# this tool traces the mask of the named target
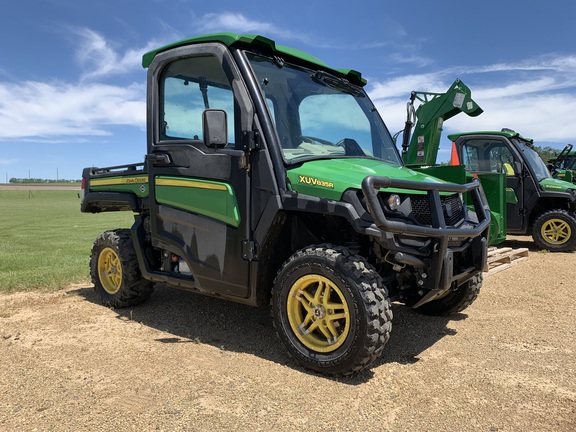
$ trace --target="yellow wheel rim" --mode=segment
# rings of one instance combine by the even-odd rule
[[[328,353],[336,350],[345,342],[350,330],[350,314],[349,307],[340,289],[328,278],[313,273],[302,277],[293,284],[288,295],[287,306],[288,319],[292,329],[297,338],[308,348],[317,352]]]
[[[111,248],[107,247],[100,252],[98,259],[98,275],[103,288],[108,293],[112,295],[117,293],[120,289],[122,281],[122,268],[118,254]]]
[[[555,218],[549,220],[545,222],[541,228],[541,234],[544,239],[549,243],[555,245],[561,245],[565,243],[570,239],[572,234],[571,229],[569,224],[561,219]]]

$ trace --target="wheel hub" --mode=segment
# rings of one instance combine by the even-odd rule
[[[103,288],[109,294],[114,295],[120,290],[122,282],[122,270],[119,256],[112,248],[105,248],[100,253],[98,259],[98,275]]]
[[[571,230],[569,224],[561,219],[555,218],[549,220],[542,226],[541,231],[542,237],[546,239],[550,244],[556,245],[560,245],[566,243],[571,237]]]
[[[313,307],[314,313],[314,317],[316,320],[321,319],[323,319],[326,315],[326,309],[321,305],[317,305]]]

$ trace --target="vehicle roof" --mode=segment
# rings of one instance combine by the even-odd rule
[[[524,137],[517,132],[513,130],[509,129],[504,129],[499,131],[474,131],[460,132],[449,134],[448,137],[450,140],[454,141],[462,136],[479,135],[494,135],[503,136],[509,138],[516,137],[528,142],[533,143],[533,139],[528,138]]]
[[[277,44],[271,39],[260,35],[256,35],[229,33],[217,33],[198,36],[185,39],[172,43],[145,53],[142,58],[142,67],[148,68],[157,54],[172,48],[198,43],[213,42],[223,43],[229,47],[257,48],[270,51],[270,54],[279,54],[285,57],[289,57],[299,63],[305,62],[310,64],[315,67],[332,73],[336,75],[344,77],[354,84],[364,86],[367,82],[358,71],[351,69],[332,68],[318,58],[307,53],[296,49]]]

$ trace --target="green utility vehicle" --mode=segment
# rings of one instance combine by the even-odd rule
[[[465,310],[478,296],[486,263],[490,213],[479,181],[456,184],[405,168],[391,136],[363,88],[366,82],[356,70],[333,69],[315,57],[260,36],[223,33],[190,38],[144,54],[143,67],[148,68],[147,153],[144,162],[103,168],[84,168],[82,212],[133,211],[133,227],[105,232],[94,243],[89,265],[95,290],[105,305],[124,308],[149,298],[155,282],[253,306],[271,305],[272,319],[278,335],[288,352],[304,367],[334,376],[358,373],[379,357],[391,333],[391,301],[397,301],[428,314],[447,314]],[[464,203],[464,198],[474,205],[471,212]]]
[[[506,233],[521,235],[530,234],[540,249],[559,252],[570,252],[576,250],[576,187],[573,183],[553,178],[545,164],[533,147],[533,140],[524,138],[518,133],[508,128],[500,131],[491,131],[456,133],[447,136],[455,145],[460,163],[465,165],[467,171],[478,176],[494,173],[503,173],[505,177],[506,215]]]
[[[508,234],[531,234],[538,247],[551,251],[568,252],[576,250],[576,187],[571,183],[552,178],[546,166],[533,147],[533,140],[527,139],[510,129],[499,131],[456,133],[448,136],[452,143],[452,166],[465,166],[468,179],[475,177],[481,181],[490,207],[491,220],[489,245],[495,245],[503,242]],[[407,121],[403,132],[402,155],[405,165],[421,172],[442,176],[448,168],[436,166],[443,122],[461,112],[474,116],[481,114],[482,110],[472,98],[470,89],[457,78],[446,93],[412,92],[407,107]]]
[[[576,151],[572,151],[573,145],[568,143],[564,148],[557,156],[549,160],[548,167],[552,177],[574,183],[576,183]]]

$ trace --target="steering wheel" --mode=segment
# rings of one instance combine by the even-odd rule
[[[320,138],[310,136],[306,136],[302,135],[301,138],[303,142],[314,144],[315,143],[319,143],[324,145],[335,146],[340,146],[344,148],[345,154],[347,156],[365,156],[365,153],[357,142],[353,139],[349,138],[345,138],[341,140],[336,143]]]
[[[345,155],[350,156],[365,156],[365,153],[358,143],[354,139],[348,138],[344,138],[336,143],[336,145],[344,147],[345,151]]]

